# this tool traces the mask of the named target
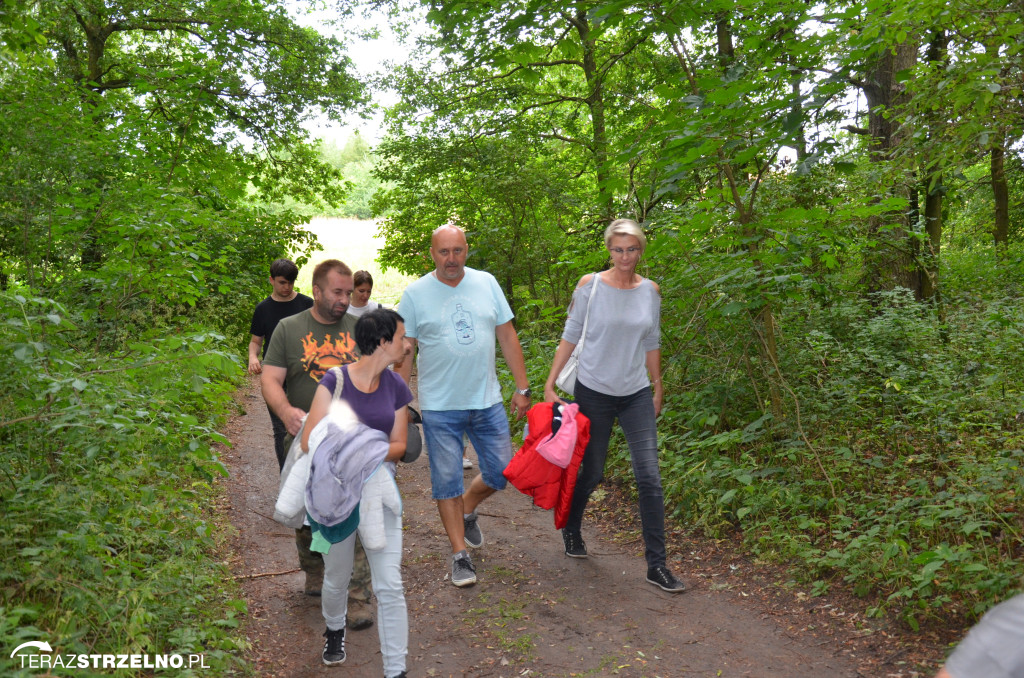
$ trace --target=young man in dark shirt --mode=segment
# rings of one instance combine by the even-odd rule
[[[294,283],[298,274],[298,267],[289,259],[277,259],[271,265],[269,279],[273,289],[271,294],[256,306],[251,323],[251,339],[248,349],[250,374],[262,374],[262,359],[265,355],[274,331],[280,321],[312,307],[313,299],[294,290]],[[284,441],[287,431],[285,425],[268,406],[272,424],[276,457],[279,463],[279,471],[283,466],[286,455]]]

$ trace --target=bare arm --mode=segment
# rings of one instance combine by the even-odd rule
[[[306,419],[306,425],[303,431],[301,441],[301,447],[303,452],[310,452],[308,443],[311,431],[328,413],[332,398],[332,395],[325,386],[318,385],[311,406],[309,414]]]
[[[299,408],[292,406],[288,400],[284,388],[287,372],[287,368],[269,365],[265,365],[262,370],[261,379],[261,385],[264,398],[271,410],[281,419],[289,433],[294,436],[298,433],[302,423],[302,419],[306,413]]]
[[[263,371],[259,356],[263,341],[263,336],[251,335],[251,340],[248,346],[248,358],[249,356],[248,371],[251,374],[259,374]]]
[[[402,362],[394,364],[394,371],[405,381],[406,385],[410,385],[412,366],[413,360],[417,349],[418,341],[414,338],[406,337],[411,346],[410,352],[403,358]]]
[[[407,444],[408,426],[408,408],[404,406],[395,411],[395,421],[390,435],[389,444],[389,451],[385,461],[398,461],[404,456]]]
[[[512,322],[510,321],[496,327],[495,332],[497,338],[506,363],[512,373],[517,389],[521,390],[529,388],[529,383],[522,349],[517,332]],[[523,417],[529,408],[531,401],[530,397],[516,393],[511,397],[512,407],[516,414],[517,419]]]
[[[561,339],[555,353],[551,369],[544,387],[544,399],[548,402],[565,402],[557,395],[555,382],[559,374],[564,367],[576,345],[564,339]]]
[[[954,678],[943,666],[936,675],[935,678]]]
[[[660,348],[647,351],[645,358],[647,370],[650,376],[654,391],[653,397],[656,417],[661,413],[663,401],[663,386],[661,374],[661,354]]]
[[[654,388],[654,403],[656,417],[661,413],[663,402],[663,387],[661,369],[661,353],[659,348],[647,352],[645,357],[646,367],[649,374],[651,382]],[[650,281],[656,293],[660,296],[660,287],[657,283]]]

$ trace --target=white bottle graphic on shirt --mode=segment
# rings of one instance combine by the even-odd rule
[[[459,344],[470,344],[474,342],[475,338],[475,331],[473,325],[473,319],[471,314],[463,310],[461,304],[456,304],[456,311],[451,317],[455,331],[457,340]]]

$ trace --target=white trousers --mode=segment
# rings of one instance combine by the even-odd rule
[[[384,677],[396,676],[406,670],[406,658],[408,651],[408,615],[401,572],[402,544],[402,518],[384,506],[383,515],[387,545],[381,550],[365,550],[371,572],[372,588],[377,600],[377,625],[383,659]],[[322,591],[322,612],[329,629],[336,630],[345,628],[348,598],[347,591],[353,568],[353,558],[356,532],[343,541],[332,545],[324,559],[325,570]]]

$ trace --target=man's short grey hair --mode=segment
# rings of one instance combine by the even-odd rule
[[[643,230],[637,222],[631,219],[621,218],[612,222],[606,229],[604,235],[604,239],[606,247],[610,247],[611,239],[616,236],[631,236],[636,238],[639,242],[642,252],[646,247],[646,237]]]

